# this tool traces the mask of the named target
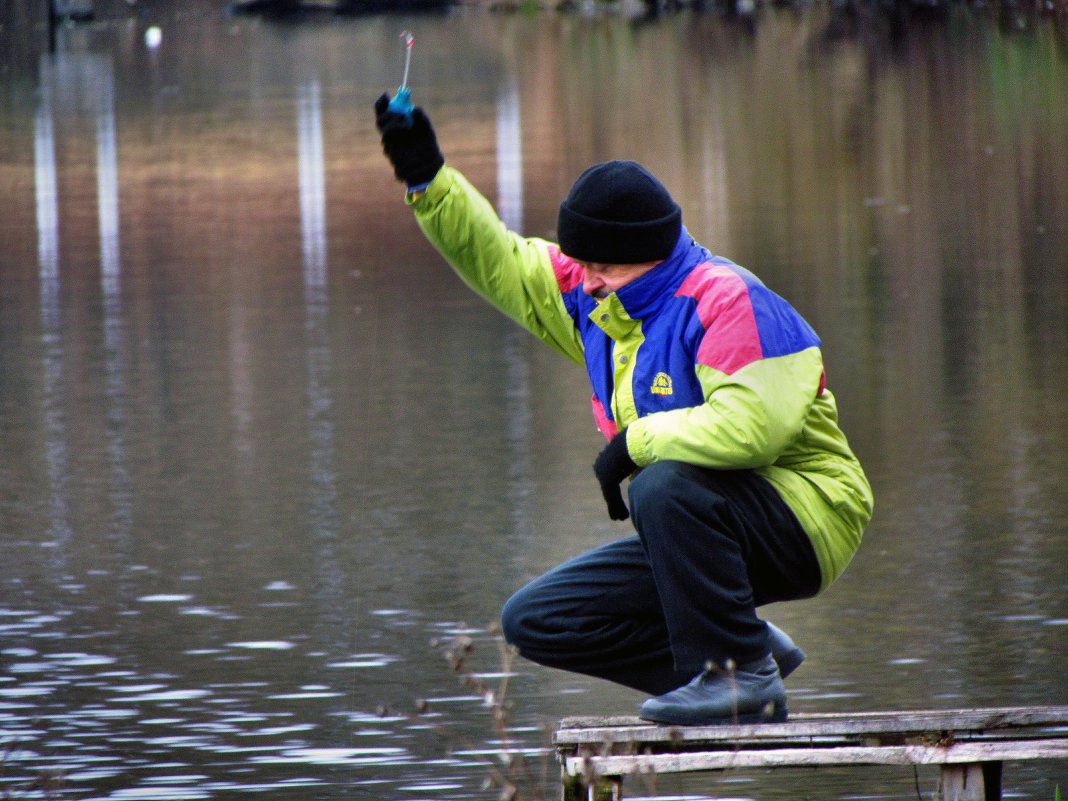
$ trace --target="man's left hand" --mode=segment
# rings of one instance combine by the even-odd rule
[[[593,466],[597,478],[601,486],[601,490],[607,505],[610,518],[614,520],[625,520],[630,516],[622,495],[621,482],[637,470],[637,466],[630,456],[626,441],[626,429],[624,428],[615,435],[597,457]]]

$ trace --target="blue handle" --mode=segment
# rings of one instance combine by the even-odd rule
[[[412,113],[413,107],[410,101],[410,89],[406,86],[399,86],[396,93],[390,101],[387,107],[387,111],[404,116],[409,127],[412,122]]]

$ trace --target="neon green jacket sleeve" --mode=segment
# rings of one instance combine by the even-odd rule
[[[506,229],[488,201],[457,171],[445,165],[422,194],[408,197],[418,224],[428,239],[469,286],[503,313],[559,352],[578,363],[583,363],[583,346],[573,321],[564,306],[548,254],[548,242],[535,238],[525,238]]]

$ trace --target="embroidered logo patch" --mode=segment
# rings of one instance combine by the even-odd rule
[[[653,395],[672,395],[672,382],[670,376],[663,372],[658,372],[654,378],[650,390]]]

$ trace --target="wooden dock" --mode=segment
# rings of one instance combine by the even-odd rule
[[[793,715],[788,722],[775,724],[682,727],[657,725],[632,717],[572,717],[563,719],[553,737],[563,772],[563,801],[597,801],[622,798],[623,777],[634,775],[755,768],[885,765],[937,765],[942,767],[933,798],[943,801],[992,801],[1000,798],[1004,762],[1039,759],[1068,759],[1068,706],[809,714]]]

